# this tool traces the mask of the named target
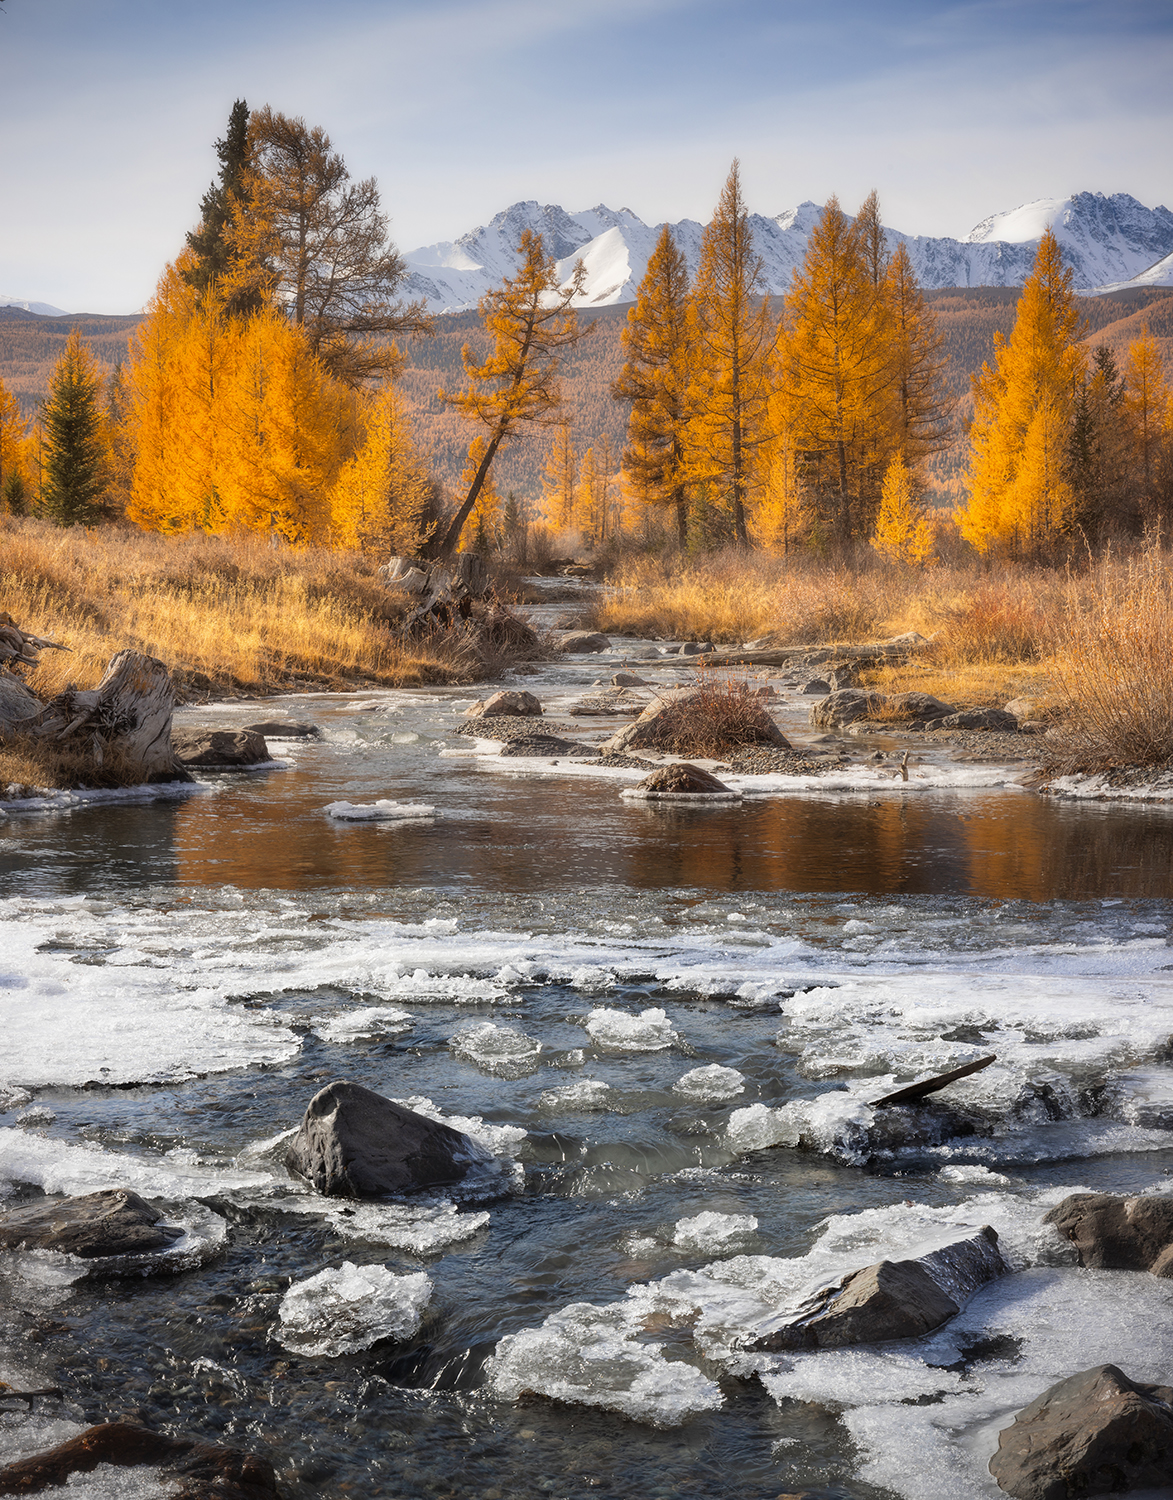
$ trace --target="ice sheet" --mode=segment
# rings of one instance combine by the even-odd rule
[[[182,1154],[136,1153],[109,1150],[94,1141],[75,1144],[10,1128],[0,1128],[0,1180],[36,1185],[48,1193],[83,1194],[107,1189],[130,1188],[146,1197],[175,1200],[271,1185],[275,1179],[267,1172],[241,1170],[231,1162],[185,1160]]]
[[[313,1029],[317,1036],[326,1042],[345,1043],[379,1036],[398,1035],[410,1029],[414,1021],[412,1014],[396,1007],[365,1006],[335,1015],[315,1025]]]
[[[735,1069],[717,1064],[694,1068],[683,1075],[673,1084],[673,1090],[691,1099],[709,1102],[719,1102],[735,1097],[744,1091],[745,1077]]]
[[[531,1073],[537,1067],[542,1045],[540,1041],[515,1029],[488,1021],[466,1023],[449,1040],[449,1046],[455,1056],[468,1060],[483,1071],[497,1077],[515,1079]]]
[[[416,1334],[433,1290],[433,1282],[424,1272],[397,1275],[382,1265],[359,1266],[345,1260],[339,1269],[329,1268],[288,1288],[280,1303],[278,1339],[288,1348],[302,1354],[332,1357],[362,1350],[384,1339],[404,1340]]]
[[[697,1215],[680,1219],[675,1225],[672,1243],[685,1253],[724,1254],[743,1247],[746,1241],[752,1238],[758,1227],[758,1219],[751,1215],[724,1214],[713,1211],[705,1211]]]

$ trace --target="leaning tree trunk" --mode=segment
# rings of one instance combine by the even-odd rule
[[[177,763],[171,743],[171,726],[174,697],[170,673],[162,661],[127,649],[114,655],[98,687],[90,690],[68,689],[44,704],[11,672],[0,673],[0,742],[18,745],[22,742],[80,757],[97,771],[119,764],[119,781],[125,785],[191,778]]]

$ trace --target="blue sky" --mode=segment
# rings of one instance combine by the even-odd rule
[[[356,176],[376,175],[400,249],[457,236],[522,197],[579,209],[601,202],[629,207],[647,221],[708,216],[735,153],[751,208],[767,214],[836,192],[849,210],[876,186],[886,222],[909,233],[963,234],[989,214],[1035,198],[1085,190],[1130,192],[1150,206],[1173,201],[1173,5],[1167,0],[1074,3],[1070,0],[863,0],[819,5],[777,0],[285,0],[5,0],[0,14],[0,203],[0,293],[47,301],[71,311],[127,312],[140,307],[192,222],[217,165],[212,147],[237,96],[322,124]]]

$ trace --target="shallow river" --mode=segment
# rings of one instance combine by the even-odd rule
[[[771,1497],[788,1492],[933,1500],[998,1495],[984,1467],[1011,1415],[1061,1376],[1109,1360],[1140,1381],[1169,1379],[1172,1285],[1143,1274],[1079,1271],[1041,1214],[1075,1188],[1166,1191],[1173,1162],[1173,953],[1169,947],[1173,813],[1039,798],[1016,785],[1016,771],[926,753],[906,785],[853,741],[850,764],[815,782],[759,782],[741,804],[699,808],[623,800],[624,774],[499,758],[454,732],[471,695],[453,690],[294,698],[182,710],[181,722],[235,725],[277,717],[317,723],[321,741],[272,744],[281,764],[242,776],[211,776],[170,800],[14,812],[1,825],[0,1202],[124,1185],[167,1203],[187,1228],[178,1275],[84,1278],[52,1255],[6,1257],[0,1380],[64,1384],[65,1414],[0,1415],[0,1445],[22,1454],[114,1414],[272,1453],[288,1496]],[[316,1089],[341,1077],[454,1120],[494,1156],[460,1196],[354,1208],[313,1195],[283,1168],[284,1141]],[[889,1256],[915,1255],[988,1222],[1013,1267],[938,1334],[908,1343],[787,1356],[746,1353],[754,1323],[815,1280]],[[559,715],[620,659],[600,656],[546,667],[524,683],[573,734],[599,739],[614,723]],[[876,1111],[870,1102],[901,1082],[992,1052],[999,1060],[918,1111]],[[369,1269],[376,1294],[341,1311],[321,1282],[283,1303],[288,1288],[346,1263]],[[169,1493],[154,1477],[98,1474],[68,1492],[144,1498]],[[342,821],[324,809],[385,799],[433,809],[404,820]],[[377,1318],[415,1311],[416,1333],[381,1338]],[[803,741],[805,703],[789,695],[782,723]]]

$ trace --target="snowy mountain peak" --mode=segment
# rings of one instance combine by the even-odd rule
[[[1081,291],[1115,289],[1124,284],[1173,286],[1173,213],[1163,207],[1150,210],[1129,195],[1083,192],[1064,198],[1043,198],[982,220],[965,238],[913,236],[888,228],[889,245],[904,242],[922,286],[1019,286],[1029,274],[1041,234],[1052,227],[1074,275],[1074,286]],[[578,305],[597,307],[632,301],[662,227],[646,225],[629,209],[612,210],[603,204],[575,213],[531,200],[514,204],[456,241],[424,247],[407,254],[409,295],[423,297],[434,312],[472,308],[483,294],[515,270],[517,245],[525,228],[541,232],[565,283],[580,257],[587,267],[586,285]],[[769,293],[785,293],[823,207],[808,200],[773,217],[749,216]],[[698,266],[703,225],[683,219],[670,227],[694,275]]]
[[[0,308],[9,308],[21,310],[41,316],[55,317],[67,315],[64,311],[48,303],[0,294]]]

